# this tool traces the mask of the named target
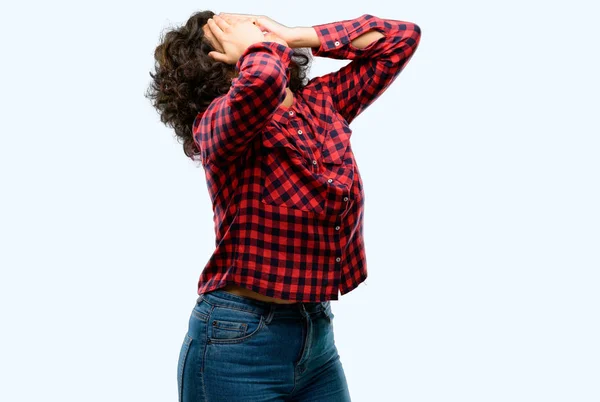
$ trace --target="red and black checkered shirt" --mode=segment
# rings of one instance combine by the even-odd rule
[[[351,130],[348,124],[372,103],[394,80],[412,57],[420,41],[420,28],[414,23],[380,18],[366,14],[355,19],[313,26],[320,40],[320,47],[311,49],[313,55],[353,61],[336,71],[310,80],[306,86],[294,93],[294,102],[289,108],[283,105],[290,75],[289,64],[294,50],[277,42],[259,42],[248,47],[235,66],[239,73],[228,93],[217,98],[194,120],[193,135],[201,157],[213,206],[216,241],[216,248],[200,275],[198,286],[198,295],[233,283],[270,297],[307,302],[334,300],[355,288],[368,277],[363,236],[364,197],[362,181],[350,144]],[[373,29],[385,35],[363,49],[352,46],[352,40]]]

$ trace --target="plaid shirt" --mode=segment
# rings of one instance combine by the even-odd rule
[[[199,113],[193,125],[193,136],[200,153],[213,206],[216,241],[216,248],[200,275],[197,291],[201,294],[233,283],[267,296],[305,302],[335,300],[357,287],[368,276],[363,235],[364,200],[363,185],[350,144],[351,130],[348,125],[392,83],[412,57],[420,40],[420,28],[414,23],[380,18],[366,14],[355,19],[313,26],[320,40],[320,47],[311,49],[313,55],[353,61],[337,71],[311,79],[305,87],[294,93],[294,102],[289,108],[283,105],[290,76],[289,65],[294,50],[276,42],[260,42],[249,46],[239,59],[236,68],[240,73],[227,94],[217,97],[204,112]],[[363,49],[354,47],[350,42],[372,28],[386,35]]]

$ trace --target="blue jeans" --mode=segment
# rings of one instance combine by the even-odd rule
[[[280,304],[261,301],[237,295],[219,289],[199,296],[191,313],[187,331],[180,352],[177,371],[179,402],[273,402],[277,401],[346,402],[351,401],[347,382],[334,340],[331,306],[329,302],[300,302],[292,304]]]

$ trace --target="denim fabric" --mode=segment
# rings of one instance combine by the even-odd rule
[[[188,328],[180,352],[177,370],[179,402],[273,402],[277,401],[346,402],[351,401],[348,386],[338,352],[334,342],[331,302],[300,302],[292,304],[279,304],[261,301],[237,295],[219,289],[199,296],[191,313]]]

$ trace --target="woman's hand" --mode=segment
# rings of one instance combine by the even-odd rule
[[[230,21],[239,20],[249,20],[256,24],[267,36],[270,32],[276,37],[281,38],[286,46],[292,43],[295,37],[295,29],[283,25],[266,16],[262,15],[241,14],[225,13],[219,13],[220,16]]]
[[[249,19],[240,19],[228,21],[217,15],[208,20],[207,24],[212,33],[225,52],[211,51],[208,55],[215,60],[230,64],[236,64],[243,52],[251,45],[255,43],[264,41],[265,36],[259,27]]]

